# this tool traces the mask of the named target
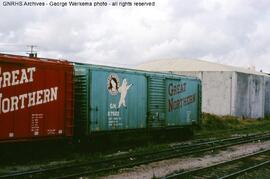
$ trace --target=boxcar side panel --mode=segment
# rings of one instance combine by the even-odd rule
[[[137,129],[146,127],[146,116],[147,90],[146,92],[147,82],[146,78],[143,74],[128,73],[124,71],[114,69],[113,71],[93,68],[90,75],[91,80],[90,89],[90,110],[89,115],[90,125],[89,127],[91,132],[102,131],[120,130],[127,129]]]
[[[72,84],[73,74],[72,65],[69,65],[65,62],[48,62],[36,59],[34,60],[24,57],[0,56],[0,124],[1,128],[0,133],[0,140],[28,140],[37,138],[59,136],[72,136],[73,104],[73,92]],[[69,79],[72,82],[68,82]]]
[[[199,115],[198,109],[199,101],[199,90],[198,81],[196,80],[191,80],[183,78],[181,80],[179,79],[168,79],[166,80],[167,102],[167,114],[166,112],[167,126],[169,127],[174,126],[178,126],[191,125],[193,121],[194,122],[197,122]]]

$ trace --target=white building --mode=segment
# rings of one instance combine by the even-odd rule
[[[182,75],[193,76],[200,78],[202,81],[202,111],[205,112],[220,115],[224,115],[241,116],[247,118],[261,118],[270,114],[270,80],[269,76],[263,73],[252,70],[230,66],[199,60],[181,59],[172,59],[170,60],[160,60],[147,62],[138,66],[137,68],[143,70],[155,71],[170,72]]]

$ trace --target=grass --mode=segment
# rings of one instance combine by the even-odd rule
[[[233,128],[237,126],[241,123],[239,119],[238,121],[238,118],[229,116],[223,116],[225,117],[215,115],[207,114],[203,114],[202,123],[201,127],[207,129],[214,129],[212,130],[219,129],[229,129]]]
[[[214,133],[224,132],[233,133],[241,133],[243,132],[248,133],[270,131],[270,117],[268,117],[261,119],[250,119],[231,116],[219,116],[206,113],[203,113],[202,117],[202,121],[200,125],[201,126],[196,127],[195,130],[195,134],[202,135],[206,135],[211,133],[211,135]]]

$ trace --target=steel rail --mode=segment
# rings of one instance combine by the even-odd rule
[[[238,176],[246,172],[249,172],[253,170],[257,169],[266,165],[270,164],[270,160],[263,162],[253,166],[246,168],[230,174],[222,177],[219,177],[219,179],[225,179]]]
[[[167,159],[184,156],[185,155],[189,155],[197,153],[200,153],[212,150],[220,149],[239,144],[246,143],[258,140],[265,140],[270,138],[270,133],[260,133],[256,135],[249,135],[242,137],[236,137],[217,140],[207,142],[191,144],[192,145],[187,145],[175,147],[168,149],[164,149],[160,151],[154,152],[148,152],[140,154],[117,157],[110,158],[97,161],[92,161],[83,163],[73,164],[65,166],[61,166],[52,168],[39,169],[30,171],[19,172],[10,174],[2,175],[0,177],[1,178],[19,177],[20,176],[32,175],[40,173],[53,172],[59,170],[67,169],[71,168],[82,167],[90,165],[96,165],[106,163],[108,163],[119,160],[125,160],[130,158],[147,157],[145,156],[151,157],[151,155],[159,154],[167,152],[172,152],[168,154],[170,155],[160,157],[152,158],[147,160],[135,162],[123,165],[112,167],[108,167],[104,169],[95,170],[87,172],[80,172],[81,175],[97,173],[108,171],[115,170],[122,168],[127,168],[138,165],[154,162]],[[227,144],[218,144],[231,141],[235,141]],[[78,174],[69,177],[74,177]],[[69,178],[68,174],[66,178]]]
[[[183,177],[189,176],[200,172],[204,170],[210,169],[213,168],[218,167],[235,162],[252,157],[266,153],[270,151],[270,149],[264,149],[266,150],[259,151],[254,153],[239,157],[235,158],[236,159],[221,162],[205,167],[191,170],[185,171],[183,171],[162,177],[162,179],[167,179]],[[238,171],[222,177],[219,177],[219,179],[224,178],[228,178],[239,175],[240,174],[251,170],[259,167],[270,163],[269,159],[268,161],[261,163],[252,167],[249,167],[245,169],[241,170]]]
[[[231,146],[248,142],[255,141],[253,140],[249,140],[245,141],[237,142],[233,144],[228,144],[220,146],[206,148],[193,151],[190,151],[183,153],[178,154],[180,153],[173,154],[169,156],[156,158],[147,160],[141,161],[136,162],[112,167],[101,169],[89,171],[85,171],[78,173],[76,173],[59,177],[55,177],[58,179],[61,179],[78,177],[82,176],[98,174],[99,173],[113,171],[123,168],[128,168],[141,165],[159,161],[168,159],[175,158],[183,156],[190,155],[194,154],[201,153],[213,150],[225,148]],[[264,139],[262,138],[261,138],[262,140]],[[269,135],[268,138],[269,140]]]

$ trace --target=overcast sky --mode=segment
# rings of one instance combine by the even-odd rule
[[[2,0],[0,6],[0,52],[6,52],[20,54],[24,54],[27,49],[26,45],[36,45],[40,57],[63,58],[75,61],[131,67],[149,60],[168,58],[184,58],[201,59],[225,64],[245,67],[254,66],[259,70],[270,72],[270,0],[156,0],[156,5],[152,7],[63,7],[4,7]]]

